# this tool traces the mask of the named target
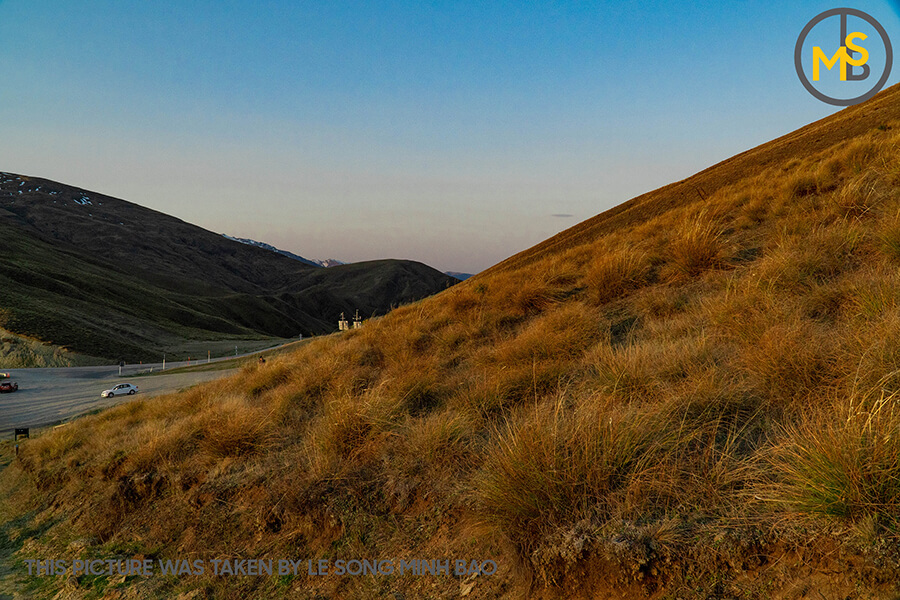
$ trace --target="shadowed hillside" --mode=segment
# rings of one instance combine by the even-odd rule
[[[125,201],[41,179],[0,173],[0,328],[84,354],[135,361],[159,358],[163,348],[183,339],[212,339],[273,336],[285,338],[334,331],[341,311],[352,315],[357,308],[364,317],[385,313],[392,307],[418,299],[446,288],[456,281],[418,262],[389,260],[365,262],[326,269],[313,267],[273,252],[230,240],[180,220]]]
[[[160,400],[131,402],[25,443],[18,460],[1,474],[8,514],[20,516],[19,530],[8,538],[18,560],[37,556],[314,558],[332,561],[358,558],[493,559],[500,569],[491,576],[211,577],[79,580],[67,588],[78,598],[131,586],[133,597],[171,596],[190,589],[204,597],[254,598],[572,598],[797,599],[806,597],[896,599],[900,564],[900,278],[900,88],[600,215],[440,294],[392,312],[358,330],[314,341],[290,355],[245,368],[241,375]],[[52,595],[63,583],[19,579]]]

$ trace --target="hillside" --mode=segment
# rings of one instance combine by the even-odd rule
[[[456,281],[420,263],[391,260],[373,261],[352,266],[320,269],[268,250],[233,241],[170,216],[121,200],[42,179],[1,173],[0,186],[0,328],[83,354],[134,361],[159,358],[164,347],[181,338],[207,339],[320,334],[334,331],[340,313],[358,310],[366,317],[385,313],[392,307],[418,299],[446,288]]]
[[[453,287],[344,334],[316,340],[290,355],[245,368],[240,376],[162,399],[127,403],[26,442],[0,476],[8,560],[24,589],[49,597],[62,590],[69,597],[172,597],[184,592],[208,598],[469,598],[896,599],[900,586],[900,335],[900,86],[856,106],[600,215]],[[45,556],[161,559],[286,558],[319,560],[446,558],[497,562],[494,575],[322,575],[133,577],[27,578],[22,560]]]

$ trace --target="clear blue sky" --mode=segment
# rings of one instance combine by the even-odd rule
[[[805,92],[794,71],[793,50],[799,32],[814,15],[844,2],[735,0],[664,2],[477,2],[127,1],[0,0],[0,170],[50,178],[130,200],[222,233],[266,241],[308,257],[358,260],[386,257],[417,259],[443,270],[478,271],[629,198],[680,178],[836,111]],[[873,14],[886,27],[900,55],[900,24],[896,2],[862,0],[849,5]]]

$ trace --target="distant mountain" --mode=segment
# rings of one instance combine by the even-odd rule
[[[331,267],[343,265],[348,263],[337,260],[338,259],[328,258],[330,259],[318,260],[312,260],[316,263],[323,267]]]
[[[330,267],[348,264],[335,259],[326,259],[322,260],[308,259],[288,251],[282,250],[269,244],[246,238],[233,237],[226,234],[221,234],[227,239],[278,253],[289,258],[296,260],[308,265],[316,267]]]
[[[474,274],[458,272],[448,271],[444,273],[450,276],[461,281],[463,281],[473,276]]]
[[[132,203],[48,180],[0,172],[0,328],[91,356],[140,360],[161,357],[161,349],[174,340],[264,336],[290,337],[335,331],[340,312],[368,316],[386,313],[394,306],[420,299],[457,283],[453,279],[421,263],[397,260],[373,261],[324,269],[261,246],[234,241],[176,218]]]
[[[279,249],[272,245],[247,238],[243,238],[233,237],[226,234],[221,234],[227,239],[244,244],[253,246],[277,253],[287,257],[301,262],[310,266],[318,267],[326,266],[319,261],[310,260],[291,252]]]

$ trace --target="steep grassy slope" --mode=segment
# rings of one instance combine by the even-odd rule
[[[166,215],[120,200],[41,179],[0,173],[0,325],[7,330],[85,354],[132,360],[159,358],[162,348],[181,338],[206,339],[271,336],[284,337],[334,331],[339,313],[384,314],[393,306],[418,299],[448,287],[455,281],[418,262],[385,260],[325,269],[312,267],[270,251],[241,244]]]
[[[0,475],[5,490],[16,490],[24,532],[49,528],[17,555],[127,557],[461,558],[498,561],[497,575],[461,578],[417,576],[215,578],[81,579],[73,595],[131,585],[139,598],[197,588],[206,597],[393,598],[477,597],[590,598],[897,598],[900,563],[900,282],[900,88],[892,88],[861,107],[853,108],[589,222],[432,298],[399,309],[357,331],[314,341],[292,355],[248,368],[238,377],[154,402],[135,402],[92,416],[25,444],[18,461]],[[44,579],[22,582],[52,592],[62,584]],[[706,184],[703,194],[679,192]]]

